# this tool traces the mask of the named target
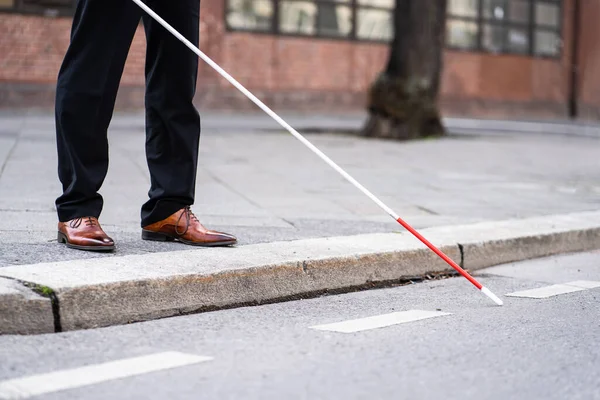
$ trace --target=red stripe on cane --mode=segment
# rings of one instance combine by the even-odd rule
[[[464,277],[468,280],[480,290],[484,287],[462,268],[435,246],[425,238],[418,232],[402,219],[398,217],[397,222],[400,224],[433,251]]]

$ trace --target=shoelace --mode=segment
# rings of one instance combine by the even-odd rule
[[[74,229],[79,228],[85,218],[85,220],[86,226],[91,227],[96,226],[97,224],[96,220],[91,217],[82,217],[74,219],[70,222],[70,227]]]
[[[181,236],[185,234],[189,228],[190,223],[190,219],[194,221],[199,222],[198,218],[195,215],[191,210],[190,206],[186,206],[183,211],[180,215],[177,221],[175,231],[177,235]],[[183,232],[179,232],[178,228],[181,220],[184,215],[185,215],[186,221],[185,229]]]

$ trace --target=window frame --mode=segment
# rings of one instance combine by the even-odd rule
[[[393,37],[388,40],[359,38],[357,34],[357,21],[358,11],[363,9],[384,11],[390,13],[392,20],[394,9],[380,6],[367,5],[359,4],[359,0],[351,0],[347,2],[332,0],[270,0],[273,5],[273,12],[269,29],[257,29],[232,27],[229,23],[228,19],[229,9],[229,0],[224,1],[224,11],[225,27],[227,32],[239,32],[256,34],[261,35],[274,35],[282,37],[343,41],[348,42],[389,44],[393,39]],[[335,4],[348,7],[351,11],[351,28],[348,35],[328,35],[319,33],[318,31],[314,34],[304,34],[296,32],[287,32],[281,31],[279,22],[280,8],[280,2],[309,2],[315,4]]]
[[[74,15],[75,6],[77,0],[69,0],[71,5],[57,8],[47,7],[38,7],[25,4],[23,0],[14,0],[14,4],[12,7],[4,8],[0,8],[0,14],[14,14],[30,16],[43,16],[48,18],[65,17],[69,17]]]
[[[515,57],[521,57],[556,60],[562,59],[564,52],[564,46],[562,45],[564,40],[564,0],[521,0],[529,4],[529,20],[526,22],[516,22],[505,19],[501,21],[494,20],[493,18],[486,18],[483,16],[484,0],[477,0],[478,11],[476,17],[454,15],[448,10],[446,17],[446,27],[450,21],[459,21],[476,23],[477,27],[477,38],[475,47],[468,48],[452,45],[446,40],[445,44],[445,48],[449,50],[462,52],[492,54],[497,55],[509,55]],[[524,52],[510,51],[503,42],[502,50],[497,52],[487,49],[483,45],[483,27],[487,25],[494,26],[501,26],[505,29],[510,28],[518,28],[526,31],[528,40],[528,51]],[[548,32],[556,34],[561,42],[558,52],[554,55],[544,54],[536,54],[535,49],[536,32]],[[541,3],[558,6],[559,19],[557,27],[536,23],[536,5]]]

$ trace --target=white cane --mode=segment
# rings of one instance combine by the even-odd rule
[[[374,202],[395,220],[416,237],[482,292],[491,299],[498,305],[503,305],[502,300],[495,295],[487,288],[483,286],[462,268],[457,264],[403,220],[390,208],[351,176],[292,127],[261,101],[205,54],[165,21],[151,9],[141,0],[132,0],[149,15],[159,23],[215,70],[223,77],[240,91],[254,103],[318,156]]]

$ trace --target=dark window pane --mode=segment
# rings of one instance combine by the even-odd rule
[[[539,31],[535,31],[535,54],[543,56],[555,56],[560,54],[561,42],[559,35],[555,32]]]
[[[448,20],[446,27],[446,42],[448,46],[466,49],[475,49],[477,46],[477,41],[478,29],[477,24],[478,23],[458,20]]]
[[[535,10],[535,19],[537,25],[543,25],[555,27],[559,27],[560,23],[560,9],[558,5],[538,2],[540,3],[536,3]]]
[[[348,36],[352,29],[352,11],[350,7],[332,2],[322,2],[316,3],[305,1],[296,2],[286,1],[280,2],[280,31],[287,33],[295,33],[308,35],[337,36]]]
[[[229,0],[228,5],[227,21],[230,27],[241,29],[248,29],[260,31],[267,31],[271,29],[271,23],[273,15],[273,5],[272,0]]]
[[[489,19],[501,21],[507,17],[507,13],[506,8],[507,8],[507,4],[506,0],[483,0],[483,16],[485,19]]]
[[[530,3],[526,0],[483,0],[483,17],[490,20],[503,21],[503,20],[515,23],[528,23],[530,20]]]
[[[350,7],[328,3],[317,3],[317,20],[318,34],[326,36],[348,36],[352,29],[352,11]]]
[[[309,35],[313,35],[316,34],[316,26],[317,8],[316,4],[309,2],[289,2],[285,1],[280,3],[280,18],[279,25],[281,32],[290,33],[297,33]]]
[[[528,1],[516,0],[509,0],[507,4],[507,17],[510,22],[523,23],[530,23],[530,4]]]
[[[529,53],[529,39],[527,29],[513,28],[508,29],[507,44],[507,50],[512,53],[526,54]]]
[[[393,37],[393,28],[392,17],[393,15],[391,11],[372,9],[359,9],[357,13],[357,36],[359,39],[380,40],[390,41]]]
[[[21,0],[20,2],[14,1],[18,8],[28,12],[34,12],[54,17],[60,15],[70,14],[74,9],[74,0]]]
[[[385,8],[392,9],[395,7],[395,0],[358,0],[358,4],[368,6]]]
[[[501,52],[504,48],[504,37],[506,32],[504,27],[499,25],[495,25],[485,24],[482,31],[482,47],[486,50],[493,52]]]
[[[478,13],[478,0],[449,0],[447,6],[447,12],[449,15],[471,17],[477,17]]]

